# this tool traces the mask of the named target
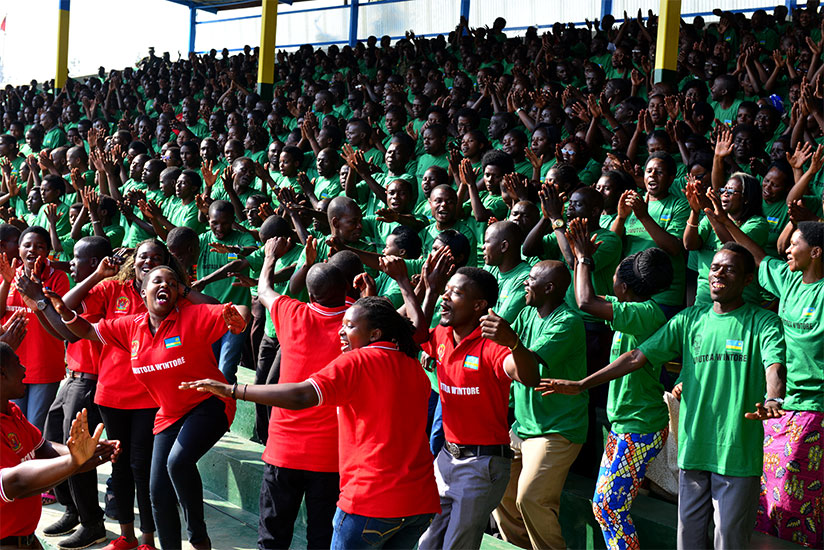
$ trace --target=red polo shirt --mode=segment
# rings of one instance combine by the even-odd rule
[[[40,431],[28,422],[16,404],[8,402],[9,414],[0,414],[0,538],[11,536],[25,536],[34,533],[40,518],[42,506],[39,494],[24,498],[10,499],[6,496],[3,481],[4,469],[16,466],[22,462],[34,458],[34,452],[43,445],[44,441]]]
[[[329,308],[313,302],[309,304],[281,295],[271,304],[271,317],[281,345],[281,362],[279,383],[295,383],[302,382],[339,356],[342,352],[338,334],[347,305]],[[267,442],[263,457],[264,462],[280,467],[321,472],[338,472],[338,423],[336,409],[329,407],[317,407],[296,411],[273,407],[271,411]]]
[[[143,384],[160,408],[155,418],[153,433],[157,434],[167,428],[213,394],[198,391],[177,389],[181,382],[209,378],[227,382],[218,367],[211,345],[228,332],[222,316],[223,304],[196,305],[183,301],[163,320],[153,336],[149,328],[148,313],[103,320],[93,326],[101,342],[129,351],[132,371],[139,382]],[[230,398],[225,398],[226,414],[230,426],[234,417],[236,403]]]
[[[416,360],[399,351],[393,343],[378,342],[343,354],[308,379],[317,391],[320,405],[338,406],[341,494],[337,506],[347,513],[375,517],[399,517],[440,512],[439,498],[434,475],[433,461],[426,435],[426,424],[430,383]]]
[[[94,374],[98,374],[101,354],[101,351],[103,347],[101,343],[83,339],[73,343],[67,343],[66,348],[66,364],[69,369],[76,372]],[[81,315],[86,319],[88,320],[88,315]]]
[[[22,266],[17,269],[15,279],[10,288],[7,300],[6,309],[2,322],[6,322],[15,311],[22,309],[27,312],[28,323],[26,334],[16,352],[26,369],[24,381],[27,384],[37,384],[58,382],[65,377],[65,354],[64,341],[56,338],[47,332],[38,319],[36,313],[27,307],[16,287],[17,278],[25,272]],[[59,295],[64,295],[70,288],[67,275],[47,264],[42,277],[43,286],[49,288]]]
[[[95,398],[96,404],[108,407],[122,409],[140,409],[157,408],[157,404],[143,385],[138,383],[131,369],[130,351],[111,345],[103,345],[101,349],[101,357],[105,359],[99,363],[98,381]],[[105,319],[111,320],[145,312],[146,308],[142,298],[134,287],[134,280],[124,281],[107,279],[94,286],[84,298],[80,308],[85,319],[92,323]]]
[[[451,443],[470,445],[486,445],[509,444],[509,426],[507,421],[510,384],[511,380],[503,367],[504,360],[512,353],[509,349],[481,336],[480,326],[455,347],[452,327],[439,326],[430,331],[429,340],[422,345],[422,349],[436,361],[445,437]]]

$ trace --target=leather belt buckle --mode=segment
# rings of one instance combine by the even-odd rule
[[[445,441],[444,446],[448,453],[456,459],[460,459],[462,455],[462,451],[460,446],[456,444],[452,443],[448,441]]]

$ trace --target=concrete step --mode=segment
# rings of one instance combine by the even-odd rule
[[[254,439],[255,415],[255,404],[247,401],[238,400],[236,414],[230,430],[231,432],[249,440]],[[237,382],[240,387],[243,384],[254,384],[255,378],[255,372],[239,366],[237,374]]]

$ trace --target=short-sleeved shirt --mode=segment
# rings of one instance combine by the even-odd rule
[[[36,313],[27,307],[16,287],[17,279],[25,273],[22,266],[17,269],[15,279],[10,288],[6,305],[6,313],[1,322],[6,322],[12,314],[21,309],[26,311],[28,322],[26,334],[16,352],[26,369],[24,381],[27,384],[37,384],[58,382],[65,376],[64,343],[47,332],[38,319]],[[67,275],[63,272],[55,269],[49,264],[45,268],[42,278],[43,286],[49,288],[60,296],[64,295],[70,288]]]
[[[103,359],[98,365],[98,379],[95,395],[95,403],[107,407],[122,409],[150,409],[158,406],[142,384],[138,383],[132,371],[129,351],[110,345],[103,345],[100,352]],[[83,299],[80,310],[87,321],[93,323],[103,319],[113,319],[146,312],[146,308],[142,298],[136,289],[134,280],[122,281],[107,279],[95,285]]]
[[[69,206],[61,202],[58,202],[56,212],[57,218],[55,223],[55,227],[58,237],[62,238],[71,234],[71,223],[69,217]],[[44,228],[48,230],[51,225],[46,214],[46,205],[44,204],[34,218],[30,225],[36,225]]]
[[[824,278],[809,284],[803,282],[801,271],[791,271],[786,263],[776,258],[765,258],[760,265],[758,273],[759,283],[768,291],[780,297],[780,302],[778,314],[783,324],[787,350],[786,396],[783,408],[787,410],[798,410],[824,412]]]
[[[296,243],[290,250],[276,260],[274,267],[275,272],[296,264],[305,246]],[[250,277],[258,279],[265,260],[265,248],[261,247],[248,256],[246,258],[250,266]],[[275,291],[279,294],[297,298],[303,301],[308,301],[308,295],[292,296],[289,292],[289,279],[272,285]],[[271,338],[276,338],[277,335],[272,321],[270,312],[267,309],[264,331],[265,335]],[[253,286],[250,288],[252,296],[257,296],[257,288]],[[306,294],[305,289],[302,294]]]
[[[494,308],[495,313],[511,324],[526,306],[524,284],[529,275],[531,267],[527,262],[523,261],[504,274],[498,267],[485,265],[484,269],[494,275],[498,283],[499,290],[497,303]]]
[[[708,218],[704,217],[699,223],[698,233],[703,245],[696,253],[698,277],[695,304],[708,305],[712,303],[712,299],[710,295],[708,277],[713,257],[723,245],[713,229]],[[747,235],[759,246],[763,247],[767,241],[769,230],[769,224],[763,216],[753,216],[739,226],[740,230]],[[745,286],[744,297],[745,301],[755,304],[760,304],[761,296],[757,281]]]
[[[177,387],[183,382],[211,378],[225,383],[226,379],[219,369],[211,345],[228,332],[222,316],[223,305],[204,304],[196,305],[187,302],[179,303],[162,322],[153,336],[149,328],[148,313],[126,316],[112,320],[104,319],[93,326],[101,342],[129,351],[132,371],[139,382],[143,384],[160,408],[155,418],[153,433],[157,434],[163,431],[211,395],[193,390],[181,390]],[[231,398],[221,398],[225,403],[225,411],[230,426],[234,417],[235,403]]]
[[[216,242],[232,246],[238,246],[242,248],[256,246],[256,240],[249,234],[241,231],[233,230],[222,239],[218,239],[211,230],[199,236],[199,242],[200,252],[197,265],[197,278],[202,279],[225,265],[229,262],[238,259],[236,254],[225,254],[211,251],[211,243]],[[249,288],[233,286],[234,278],[227,277],[209,284],[204,289],[204,293],[216,299],[220,302],[247,306],[251,304],[251,296]]]
[[[668,410],[663,400],[664,388],[660,381],[660,365],[648,361],[644,367],[610,382],[607,405],[607,415],[612,424],[611,429],[617,433],[649,434],[662,430],[668,423]],[[612,303],[613,317],[611,327],[615,331],[610,352],[610,362],[614,361],[622,354],[636,348],[666,323],[666,318],[660,307],[652,300],[641,302],[620,302],[616,297],[607,295],[605,299]]]
[[[5,469],[16,466],[23,462],[34,458],[35,453],[44,443],[44,439],[40,431],[27,420],[17,405],[8,401],[8,414],[0,414],[0,538],[30,535],[36,530],[41,514],[42,502],[39,494],[23,498],[11,499],[6,494],[3,481]]]
[[[682,242],[684,230],[690,213],[690,208],[686,199],[672,195],[668,196],[660,200],[649,200],[648,205],[648,213],[662,229]],[[659,304],[678,306],[684,302],[685,278],[685,263],[683,253],[671,257],[674,273],[673,281],[669,289],[657,294],[652,298]],[[635,215],[631,214],[625,221],[625,234],[624,257],[657,246],[655,242]]]
[[[683,384],[678,440],[678,464],[681,469],[707,471],[730,476],[761,476],[763,463],[763,422],[747,420],[743,414],[753,410],[756,402],[763,402],[766,391],[765,369],[775,363],[785,364],[785,347],[781,323],[777,315],[748,303],[732,311],[721,315],[709,307],[693,306],[680,312],[638,348],[649,360],[660,365],[680,355],[683,359],[680,378]]]
[[[615,270],[621,259],[622,244],[620,238],[610,230],[599,227],[591,233],[600,244],[593,255],[594,268],[591,273],[591,281],[596,295],[605,295],[613,292],[613,277]],[[544,258],[556,260],[563,262],[572,274],[575,266],[569,266],[557,242],[557,236],[555,230],[543,238],[544,249],[543,247]],[[603,323],[602,320],[580,310],[575,297],[574,284],[570,284],[565,295],[565,303],[587,323]]]
[[[478,252],[479,242],[482,247],[483,241],[483,235],[486,228],[486,224],[478,222],[473,218],[468,218],[464,220],[457,220],[449,229],[453,229],[466,236],[469,241],[469,257],[466,265],[473,266],[477,265]],[[422,242],[422,251],[431,251],[432,245],[438,236],[443,230],[438,228],[437,223],[433,223],[422,229],[419,234]]]
[[[315,302],[305,303],[280,294],[270,308],[270,313],[281,343],[280,383],[295,383],[304,381],[342,354],[338,335],[347,306],[328,308]],[[338,424],[336,410],[331,407],[318,407],[301,410],[290,410],[273,407],[270,416],[267,444],[262,458],[265,462],[279,467],[324,472],[338,472]]]
[[[781,200],[771,204],[762,200],[762,208],[769,230],[768,236],[764,248],[765,252],[772,257],[779,257],[780,255],[777,249],[777,242],[780,235],[789,220],[788,209],[786,203]]]
[[[308,379],[318,393],[319,405],[338,406],[340,474],[341,493],[337,505],[343,512],[371,517],[399,517],[440,512],[439,497],[434,475],[433,461],[425,430],[430,390],[428,381],[416,360],[403,353],[391,342],[377,342],[343,354]]]
[[[509,444],[509,427],[507,419],[511,379],[503,368],[504,360],[512,353],[509,349],[481,336],[480,326],[455,345],[452,327],[439,326],[430,330],[428,341],[422,345],[422,350],[435,360],[442,406],[443,423],[446,440],[456,444],[471,445],[486,445]]]
[[[195,199],[188,204],[183,204],[180,200],[175,197],[170,200],[168,221],[176,227],[188,227],[197,233],[201,233],[204,230],[205,224],[199,221],[199,212]]]
[[[565,304],[561,304],[543,319],[535,307],[528,307],[521,311],[513,325],[513,329],[519,336],[523,345],[538,356],[540,378],[556,378],[578,380],[586,377],[586,338],[584,324],[581,318]],[[584,392],[574,395],[555,394],[544,396],[519,382],[512,381],[515,406],[515,422],[512,428],[519,437],[527,438],[557,433],[573,443],[585,443],[588,423],[587,410],[588,394]]]

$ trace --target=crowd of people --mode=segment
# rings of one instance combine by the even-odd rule
[[[718,22],[681,21],[676,80],[654,82],[657,15],[613,17],[508,37],[501,17],[490,27],[470,28],[465,19],[447,36],[368,39],[354,46],[278,52],[273,100],[253,91],[259,51],[146,58],[134,67],[67,82],[61,90],[37,82],[0,91],[0,317],[0,432],[0,544],[32,548],[41,505],[57,499],[66,511],[42,532],[65,550],[84,548],[108,539],[94,465],[113,459],[110,489],[120,533],[105,550],[211,548],[197,462],[231,427],[238,399],[256,403],[255,439],[264,444],[258,548],[289,548],[303,500],[309,548],[478,548],[486,531],[522,548],[565,548],[558,511],[569,471],[596,479],[592,511],[610,550],[656,545],[639,539],[629,513],[650,465],[671,437],[678,441],[678,548],[747,548],[754,529],[816,549],[824,542],[824,69],[824,14],[812,0],[804,8],[738,13],[715,11]],[[681,402],[676,432],[671,433],[668,393]],[[237,384],[238,367],[255,371],[255,384]],[[88,432],[102,422],[109,441]]]

